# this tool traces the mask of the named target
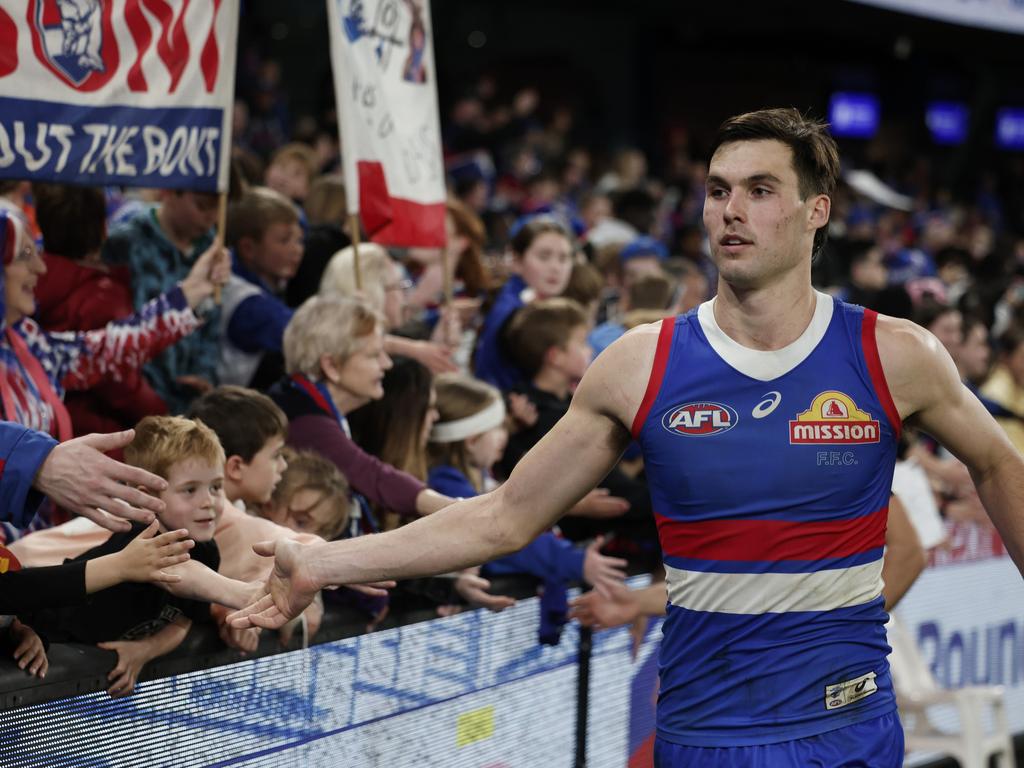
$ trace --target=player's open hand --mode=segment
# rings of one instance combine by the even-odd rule
[[[311,545],[303,545],[293,541],[279,540],[254,544],[253,549],[259,555],[275,558],[274,567],[264,587],[262,596],[258,596],[247,606],[229,615],[226,620],[237,629],[256,627],[267,629],[277,629],[302,612],[313,600],[320,589],[313,579],[302,551]]]

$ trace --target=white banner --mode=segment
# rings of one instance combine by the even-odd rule
[[[349,212],[359,212],[367,232],[379,243],[408,246],[439,246],[444,244],[444,205],[446,197],[436,86],[431,17],[428,0],[327,0],[333,70]]]
[[[960,523],[947,525],[950,548],[934,550],[930,564],[894,611],[904,628],[915,640],[921,654],[940,686],[953,689],[974,685],[1000,685],[1004,687],[1007,719],[1011,734],[1024,730],[1024,582],[998,536],[989,528]],[[957,714],[951,706],[933,707],[928,716],[937,728],[956,732],[959,727]],[[928,756],[912,755],[907,759],[907,766],[922,764]]]
[[[1011,33],[1024,34],[1024,3],[1019,0],[853,0],[855,1],[905,13],[928,17],[963,25],[989,28]]]
[[[0,0],[0,177],[101,185],[110,184],[180,188],[211,192],[226,191],[229,175],[230,120],[233,99],[239,0]]]

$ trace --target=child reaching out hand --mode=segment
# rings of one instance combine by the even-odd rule
[[[159,569],[167,576],[146,584],[122,583],[93,595],[84,604],[20,615],[42,635],[54,641],[95,643],[118,654],[118,661],[111,673],[111,696],[128,695],[146,662],[178,647],[193,622],[209,615],[208,602],[221,602],[232,607],[244,605],[260,587],[218,575],[219,553],[213,537],[223,498],[224,452],[215,434],[202,423],[179,417],[147,417],[137,425],[135,439],[125,449],[125,462],[148,470],[166,479],[169,485],[160,495],[166,507],[157,517],[162,529],[185,529],[194,543],[188,560]],[[134,523],[130,531],[115,534],[75,559],[85,569],[88,562],[123,553],[143,532],[142,526]],[[92,574],[101,582],[107,578],[103,565]]]
[[[91,560],[72,562],[63,565],[22,569],[16,557],[4,547],[0,548],[0,614],[14,614],[44,607],[49,608],[80,604],[91,594],[125,582],[175,583],[182,577],[164,570],[190,559],[188,552],[194,545],[185,528],[158,534],[159,524],[155,521],[122,550]],[[8,640],[14,646],[13,657],[20,668],[41,678],[45,677],[48,667],[44,643],[30,626],[14,618],[8,628]]]

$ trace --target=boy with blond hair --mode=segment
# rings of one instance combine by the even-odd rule
[[[162,531],[184,529],[195,543],[190,560],[164,570],[181,577],[177,583],[123,583],[95,594],[81,606],[41,611],[24,617],[26,622],[52,641],[95,643],[118,654],[118,662],[109,675],[111,696],[130,694],[143,667],[149,660],[170,652],[182,642],[194,620],[201,620],[209,613],[205,603],[215,601],[231,606],[242,606],[258,587],[216,574],[221,557],[213,539],[223,500],[225,454],[213,430],[199,422],[179,417],[157,416],[144,418],[136,427],[135,439],[124,450],[126,462],[166,479],[168,486],[159,496],[166,506],[157,516]],[[73,560],[91,560],[123,550],[146,528],[140,524],[133,523],[130,531],[114,534],[101,545],[91,548]]]

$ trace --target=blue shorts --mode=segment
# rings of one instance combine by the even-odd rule
[[[700,747],[679,745],[657,737],[654,749],[654,764],[656,768],[899,768],[903,765],[904,747],[903,731],[897,714],[893,712],[887,715],[806,738],[764,745],[732,747]]]

